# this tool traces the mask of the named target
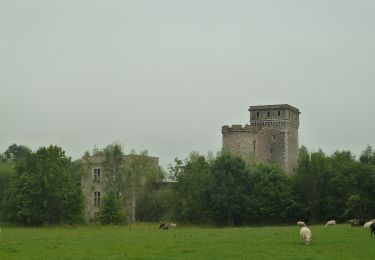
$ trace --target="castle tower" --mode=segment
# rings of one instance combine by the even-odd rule
[[[239,125],[227,126],[222,126],[223,142],[223,148],[239,155],[246,160],[252,155],[258,160],[277,164],[290,173],[292,168],[297,161],[299,148],[298,144],[299,110],[292,106],[285,104],[279,105],[270,105],[250,106],[249,110],[250,114],[250,124],[243,127]]]

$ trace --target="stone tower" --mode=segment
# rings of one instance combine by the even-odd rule
[[[300,113],[298,109],[287,104],[282,104],[278,105],[268,105],[250,106],[249,110],[250,114],[250,125],[240,126],[242,125],[222,126],[223,142],[223,148],[239,155],[246,160],[253,156],[258,160],[277,164],[287,171],[290,172],[297,160],[299,148],[298,141],[299,115]]]

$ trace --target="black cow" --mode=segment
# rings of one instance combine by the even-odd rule
[[[169,225],[168,225],[164,223],[162,223],[161,225],[160,223],[159,229],[168,230],[169,229]]]
[[[373,233],[375,234],[375,222],[371,224],[370,226],[370,230],[371,238]]]
[[[363,226],[365,222],[364,220],[360,219],[352,219],[347,222],[352,226],[359,227],[359,226]]]

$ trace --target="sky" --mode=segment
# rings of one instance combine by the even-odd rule
[[[299,145],[304,145],[311,151],[322,149],[327,155],[339,150],[350,150],[356,157],[369,145],[374,146],[375,120],[373,114],[375,110],[375,0],[316,0],[312,1],[290,0],[242,0],[191,0],[187,1],[171,0],[98,1],[92,0],[0,0],[0,153],[13,143],[25,145],[34,150],[51,144],[61,146],[72,159],[78,159],[87,151],[103,147],[116,141],[123,144],[125,152],[147,150],[150,155],[159,157],[160,165],[165,168],[177,157],[184,160],[193,151],[205,154],[219,151],[222,144],[221,126],[249,123],[249,105],[289,104],[300,109]]]

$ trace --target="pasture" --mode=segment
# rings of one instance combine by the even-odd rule
[[[158,224],[136,224],[130,229],[126,226],[94,226],[29,228],[19,227],[2,227],[2,233],[0,233],[0,259],[139,259],[375,259],[375,237],[371,239],[369,230],[362,227],[354,228],[345,223],[334,227],[310,226],[313,234],[311,245],[304,245],[299,236],[299,226],[223,228],[180,227],[170,230],[158,230]]]

